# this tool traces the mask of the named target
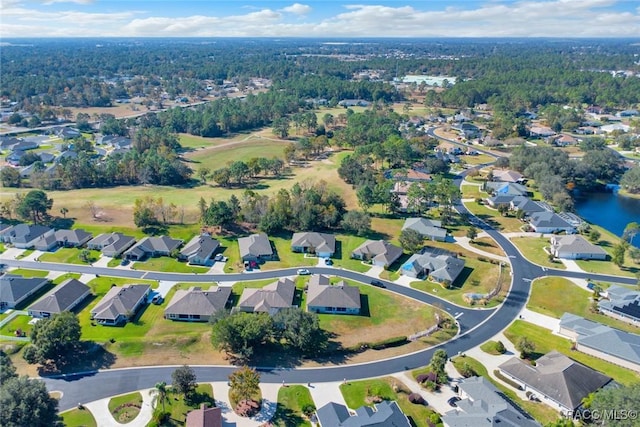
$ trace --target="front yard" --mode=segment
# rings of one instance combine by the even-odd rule
[[[559,269],[567,269],[561,261],[551,261],[548,254],[544,249],[550,246],[549,238],[541,237],[533,232],[531,237],[512,237],[510,240],[518,249],[527,260],[544,267]]]
[[[304,412],[305,410],[310,411],[313,407],[315,410],[315,405],[308,388],[301,385],[288,385],[280,388],[278,392],[278,400],[275,414],[271,421],[274,426],[279,427],[300,426],[311,427],[311,424]]]
[[[132,269],[150,271],[170,272],[181,273],[206,273],[209,269],[206,267],[192,266],[185,262],[182,262],[174,258],[165,256],[150,258],[142,262],[135,262],[131,267]]]
[[[511,216],[502,216],[498,211],[483,204],[479,204],[474,201],[464,202],[464,205],[470,212],[478,217],[498,230],[505,233],[508,232],[519,232],[524,224],[523,222],[516,218]]]
[[[73,248],[60,248],[53,252],[48,252],[40,255],[39,260],[46,262],[87,265],[89,263],[97,261],[101,256],[101,252],[96,250],[88,250],[88,262],[85,262],[80,259],[80,255],[83,249]]]

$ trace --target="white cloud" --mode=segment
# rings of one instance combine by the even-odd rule
[[[46,0],[41,3],[45,5],[50,5],[58,3],[72,3],[80,5],[86,5],[94,3],[94,0]]]
[[[633,11],[616,11],[613,7],[618,0],[523,0],[513,4],[493,0],[483,4],[473,2],[475,9],[449,7],[444,4],[442,10],[420,10],[420,4],[392,6],[365,4],[349,4],[332,16],[321,20],[310,21],[312,7],[297,2],[279,10],[238,8],[239,13],[232,16],[219,16],[205,12],[192,16],[173,17],[139,11],[124,11],[109,13],[98,13],[87,10],[51,11],[45,8],[26,8],[14,0],[2,0],[3,24],[0,28],[0,37],[51,36],[149,36],[306,37],[494,37],[506,36],[611,37],[637,37],[640,32],[640,9]],[[304,23],[287,21],[292,15],[306,16]],[[71,0],[82,4],[90,0]],[[48,0],[55,3],[63,0]]]
[[[290,6],[281,9],[281,11],[294,14],[297,15],[305,15],[309,14],[312,10],[311,6],[301,4],[299,3],[295,3]]]

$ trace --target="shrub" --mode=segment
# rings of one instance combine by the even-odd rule
[[[475,371],[468,363],[464,363],[461,369],[461,375],[466,378],[468,378],[478,375]]]
[[[403,345],[407,342],[407,336],[397,336],[399,337],[394,337],[387,339],[375,342],[369,344],[372,349],[378,350]]]
[[[424,384],[424,385],[428,390],[433,391],[437,390],[438,389],[438,385],[433,381],[426,381]]]
[[[500,371],[496,369],[493,372],[496,377],[502,381],[508,384],[518,390],[522,390],[522,386],[514,381],[504,376]]]
[[[496,346],[495,344],[495,349],[498,353],[503,354],[506,352],[506,349],[504,345],[501,341],[497,341]]]
[[[410,393],[408,397],[409,402],[413,403],[412,404],[424,405],[427,403],[426,402],[422,396],[420,394],[416,393]]]
[[[428,372],[430,373],[421,374],[416,377],[416,381],[421,384],[426,383],[424,382],[430,381],[435,383],[437,379],[437,375],[433,372]]]

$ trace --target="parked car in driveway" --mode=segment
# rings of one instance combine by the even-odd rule
[[[325,265],[331,266],[332,264],[333,266],[333,261],[329,258],[325,258],[324,261]]]
[[[164,301],[163,297],[159,294],[155,294],[157,295],[154,295],[151,301],[153,304],[158,305],[162,304],[163,300]]]

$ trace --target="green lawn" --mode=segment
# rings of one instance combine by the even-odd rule
[[[18,315],[9,322],[4,325],[0,329],[0,335],[11,336],[15,336],[15,331],[19,329],[27,334],[28,336],[31,329],[31,325],[29,325],[29,321],[31,321],[33,317],[26,315]]]
[[[355,409],[365,405],[374,406],[369,397],[379,397],[385,400],[395,400],[403,412],[410,420],[413,426],[420,427],[428,427],[427,419],[440,423],[439,416],[428,406],[414,404],[408,401],[408,396],[410,391],[405,384],[394,378],[390,377],[384,377],[376,379],[349,382],[339,386],[348,408]]]
[[[336,253],[333,258],[334,266],[338,268],[344,268],[363,273],[367,271],[372,267],[368,264],[363,264],[361,260],[353,259],[351,257],[351,253],[367,239],[363,237],[348,235],[341,235],[336,236],[337,241],[336,246]]]
[[[498,342],[494,341],[488,341],[486,342],[480,346],[481,350],[482,350],[487,353],[493,355],[499,355],[504,353],[498,351],[496,347],[497,347]]]
[[[470,243],[472,246],[485,252],[500,256],[505,256],[505,254],[501,247],[490,237],[481,237],[475,239]],[[466,237],[466,231],[465,234]]]
[[[202,403],[209,407],[215,407],[213,389],[210,383],[202,383],[197,385],[196,389],[189,401],[185,401],[184,397],[180,394],[171,392],[168,394],[169,398],[165,403],[165,410],[170,413],[169,420],[161,426],[184,426],[186,419],[186,414],[191,411],[199,408]],[[159,402],[156,407],[161,409],[162,407]]]
[[[291,386],[281,387],[278,392],[278,399],[276,412],[271,421],[273,425],[278,427],[301,426],[311,426],[311,424],[303,412],[303,409],[310,407],[316,408],[308,388],[301,385],[289,385]]]
[[[124,424],[133,421],[139,413],[142,405],[142,397],[139,391],[132,393],[111,398],[108,405],[110,413],[117,422]],[[132,406],[122,406],[130,404]]]
[[[25,250],[16,257],[16,259],[21,259],[25,258],[30,255],[33,254],[34,250],[32,249],[29,249]]]
[[[532,262],[542,266],[558,269],[567,269],[561,261],[556,262],[550,261],[547,252],[543,249],[550,246],[550,242],[548,238],[544,238],[537,236],[535,237],[519,237],[511,238],[510,240],[519,250],[523,254],[525,258]]]
[[[612,261],[586,260],[577,260],[576,262],[580,268],[587,272],[635,277],[636,274],[640,273],[640,266],[632,261],[628,253],[626,253],[623,268],[618,267]],[[590,223],[590,227],[600,232],[600,238],[597,244],[611,256],[613,252],[614,247],[620,242],[620,238],[602,227]]]
[[[532,310],[552,317],[559,318],[566,312],[572,313],[586,318],[596,322],[602,323],[612,327],[634,333],[640,332],[638,327],[593,311],[591,309],[591,301],[592,293],[576,285],[567,279],[559,277],[547,277],[535,280],[532,284],[531,295],[527,307]]]
[[[83,262],[80,258],[81,249],[75,248],[60,248],[53,252],[49,252],[42,254],[39,258],[41,261],[62,263],[87,265],[89,263]],[[101,252],[96,250],[89,250],[89,262],[96,262],[101,256]]]
[[[500,390],[510,399],[535,418],[539,422],[543,425],[553,422],[559,418],[559,413],[550,407],[540,402],[533,402],[520,399],[513,389],[501,382],[496,380],[489,376],[486,368],[477,360],[468,356],[459,356],[452,359],[454,366],[458,372],[462,371],[465,364],[471,367],[477,375],[485,378]]]
[[[192,266],[185,262],[182,262],[174,258],[164,256],[151,258],[143,262],[135,262],[131,268],[137,270],[170,272],[183,273],[206,273],[209,269],[205,267]]]
[[[74,278],[75,279],[79,279],[82,275],[78,273],[66,273],[62,275],[53,280],[52,279],[52,283],[56,285],[60,284],[65,281],[65,280]]]
[[[489,194],[481,190],[481,186],[464,182],[461,186],[462,196],[463,199],[469,199],[484,198],[489,197]]]
[[[77,408],[62,413],[60,414],[62,418],[63,422],[66,427],[96,427],[97,423],[91,412],[87,409],[77,409]]]
[[[515,344],[519,338],[524,336],[534,343],[536,347],[534,356],[537,358],[553,350],[556,350],[582,363],[611,377],[618,382],[625,385],[636,383],[640,381],[640,374],[613,364],[603,360],[571,349],[572,345],[570,340],[551,334],[548,330],[539,326],[521,320],[517,320],[504,331],[506,337]]]
[[[524,223],[514,217],[508,216],[507,217],[501,216],[497,210],[484,205],[479,204],[474,201],[464,203],[464,206],[472,213],[502,232],[519,232]]]
[[[48,271],[44,270],[36,270],[17,268],[18,269],[13,269],[9,272],[12,274],[23,276],[29,278],[37,277],[38,278],[42,278],[46,277],[49,273]]]

